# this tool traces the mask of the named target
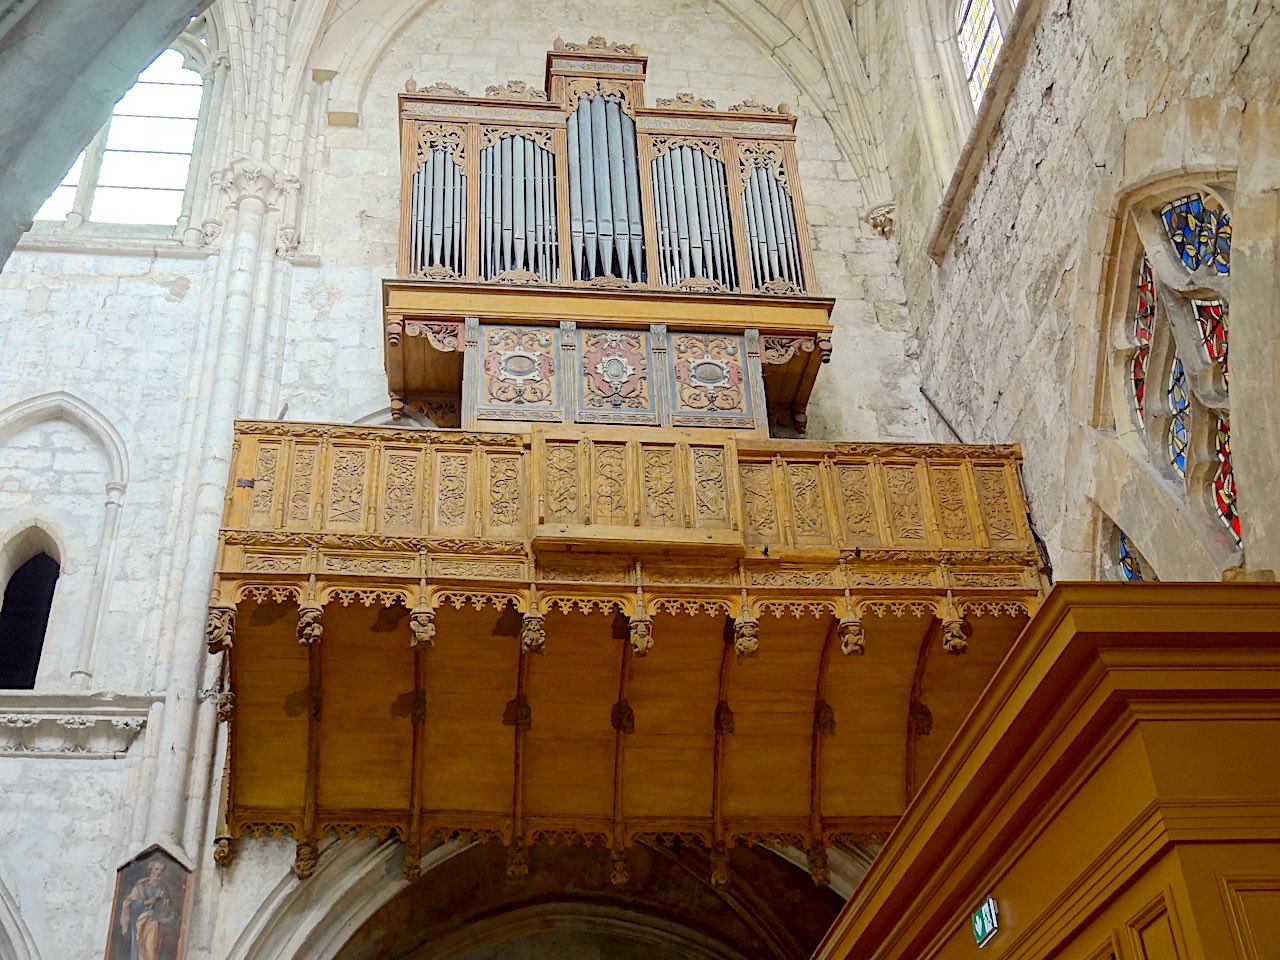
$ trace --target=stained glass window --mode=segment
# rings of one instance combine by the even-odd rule
[[[997,55],[1003,43],[1003,29],[996,12],[993,0],[960,0],[957,11],[958,39],[970,92],[975,106],[979,103],[990,79]]]
[[[1117,559],[1121,574],[1127,582],[1140,582],[1146,579],[1142,562],[1138,554],[1127,535],[1122,531],[1118,531],[1117,544]]]
[[[1131,381],[1134,401],[1140,426],[1145,416],[1145,385],[1154,329],[1155,311],[1155,297],[1153,277],[1150,262],[1143,256],[1139,274],[1134,311],[1132,337],[1137,346],[1131,365]]]
[[[1205,266],[1219,274],[1226,275],[1230,271],[1231,227],[1229,214],[1214,201],[1206,199],[1200,193],[1194,193],[1166,205],[1160,213],[1171,244],[1187,269],[1194,272]]]
[[[1168,391],[1171,419],[1169,428],[1168,445],[1170,462],[1181,476],[1185,476],[1187,450],[1189,439],[1189,399],[1187,389],[1187,379],[1181,358],[1175,356],[1171,370]]]
[[[1229,383],[1228,360],[1228,309],[1226,303],[1220,299],[1204,300],[1192,299],[1191,304],[1199,328],[1203,352],[1208,360],[1220,364],[1225,378]]]
[[[1230,432],[1228,419],[1217,418],[1215,448],[1219,464],[1213,480],[1214,501],[1219,516],[1227,527],[1237,544],[1241,543],[1241,527],[1236,498],[1236,490],[1230,451]]]

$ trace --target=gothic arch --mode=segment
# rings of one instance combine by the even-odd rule
[[[123,488],[129,481],[129,461],[122,437],[111,423],[90,404],[65,391],[56,391],[18,402],[0,411],[0,447],[13,434],[26,427],[58,419],[77,425],[97,441],[108,458],[110,477],[107,485],[118,484]]]
[[[17,903],[2,879],[0,879],[0,955],[9,960],[39,960],[40,956],[34,941],[19,912]]]
[[[357,123],[367,86],[383,52],[411,20],[431,6],[435,0],[362,0],[341,13],[338,17],[317,27],[318,39],[308,61],[311,69],[333,75],[329,112],[331,120],[353,125]],[[809,97],[835,131],[841,129],[833,114],[829,96],[824,90],[826,72],[819,57],[799,40],[760,0],[717,0],[721,7],[761,45],[785,71],[795,85]],[[380,8],[373,12],[367,8],[375,1]],[[350,23],[350,29],[343,29],[344,22]]]

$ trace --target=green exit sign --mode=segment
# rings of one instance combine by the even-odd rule
[[[993,938],[998,929],[998,910],[996,901],[989,896],[972,915],[971,922],[973,934],[978,947],[983,947]]]

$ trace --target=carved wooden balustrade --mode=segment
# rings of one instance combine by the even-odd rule
[[[430,838],[463,835],[500,840],[509,846],[513,878],[528,870],[527,848],[541,839],[608,843],[624,883],[627,849],[637,843],[697,842],[710,849],[713,883],[727,883],[727,850],[738,843],[777,842],[807,849],[815,878],[822,879],[827,846],[887,831],[1042,596],[1043,578],[1025,519],[1016,448],[773,441],[712,430],[535,428],[527,435],[269,422],[240,422],[237,433],[207,633],[210,652],[229,651],[220,715],[233,721],[218,857],[224,863],[242,833],[290,834],[298,841],[297,873],[308,876],[325,833],[395,834],[405,842],[407,876]]]

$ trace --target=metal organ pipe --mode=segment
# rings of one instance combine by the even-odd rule
[[[652,164],[660,264],[663,284],[673,285],[690,278],[704,278],[716,281],[728,289],[736,289],[737,283],[724,163],[701,150],[686,144],[666,149]]]
[[[645,281],[643,235],[635,125],[618,98],[602,94],[580,98],[577,109],[568,117],[569,168],[572,251],[575,279],[585,280],[611,275],[635,282]]]
[[[508,271],[527,271],[553,283],[558,279],[558,240],[555,189],[554,159],[549,151],[524,134],[508,134],[482,151],[480,161],[483,188],[481,194],[481,274],[486,279],[492,279]]]
[[[759,288],[769,281],[778,280],[789,282],[802,290],[804,285],[799,248],[799,239],[792,196],[778,179],[773,165],[753,167],[744,186],[743,199],[753,286]]]
[[[452,149],[432,148],[414,173],[411,188],[410,268],[412,272],[419,273],[430,267],[442,267],[461,276],[465,273],[466,202],[467,179],[459,164],[455,162]]]

